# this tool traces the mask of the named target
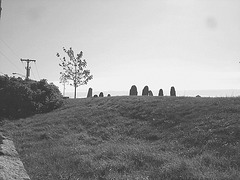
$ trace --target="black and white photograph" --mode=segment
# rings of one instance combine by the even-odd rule
[[[240,180],[240,0],[0,0],[0,180]]]

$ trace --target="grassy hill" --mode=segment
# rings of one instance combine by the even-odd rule
[[[129,97],[110,97],[67,100],[62,108],[46,114],[41,114],[28,118],[4,123],[2,127],[3,131],[14,139],[17,149],[32,180],[42,179],[59,180],[96,179],[100,180],[109,179],[140,179],[145,180],[149,179],[178,180],[210,180],[214,179],[231,180],[240,179],[240,98],[205,98],[183,97]]]

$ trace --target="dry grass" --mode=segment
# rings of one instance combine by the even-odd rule
[[[15,121],[5,121],[2,127],[5,133],[13,137],[18,151],[32,180],[43,179],[59,180],[94,179],[132,179],[145,180],[149,179],[180,180],[233,180],[240,179],[240,107],[240,98],[201,98],[179,97],[107,97],[103,98],[91,98],[87,99],[67,100],[63,107],[50,113],[38,115],[28,118]]]

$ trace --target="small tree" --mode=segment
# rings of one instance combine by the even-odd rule
[[[63,73],[66,78],[66,79],[74,81],[73,82],[73,84],[69,84],[74,86],[74,98],[76,98],[76,90],[78,86],[87,84],[89,80],[90,80],[94,77],[91,75],[90,74],[90,70],[85,70],[87,63],[85,59],[82,60],[83,52],[81,51],[75,58],[74,52],[71,47],[68,51],[64,47],[63,50],[68,56],[69,58],[69,60],[68,60],[64,57],[61,58],[59,53],[57,53],[57,57],[60,58],[61,62],[59,65],[62,67],[64,72],[61,73],[62,75]]]
[[[174,87],[172,86],[170,90],[170,96],[176,96],[176,92]]]
[[[146,85],[142,91],[142,96],[148,96],[149,91],[149,87],[147,86]]]
[[[159,92],[158,96],[164,96],[163,93],[163,89],[160,89]]]
[[[137,88],[135,85],[133,85],[130,90],[130,96],[133,95],[138,95]]]
[[[92,88],[89,88],[87,96],[87,98],[91,98],[92,96]]]

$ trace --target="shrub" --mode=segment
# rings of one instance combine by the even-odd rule
[[[146,85],[142,91],[142,96],[148,96],[149,91],[149,87],[147,86]]]
[[[111,95],[109,94],[106,96],[111,97]]]
[[[172,86],[170,90],[170,96],[176,96],[176,92],[174,87]]]
[[[95,94],[93,97],[95,98],[99,96]]]
[[[91,98],[92,96],[92,88],[89,88],[87,96],[87,98]]]
[[[133,85],[130,90],[130,96],[133,95],[138,95],[137,88],[135,85]]]
[[[163,93],[163,89],[160,89],[159,92],[158,96],[164,96]]]
[[[103,92],[100,92],[99,97],[104,97]]]
[[[20,78],[11,77],[5,76],[0,76],[0,118],[16,118],[25,117],[36,113],[47,112],[61,106],[63,102],[61,93],[58,88],[53,83],[48,84],[46,80],[35,81],[31,80],[24,80]]]
[[[148,94],[149,96],[153,96],[153,94],[151,90],[149,90]]]

